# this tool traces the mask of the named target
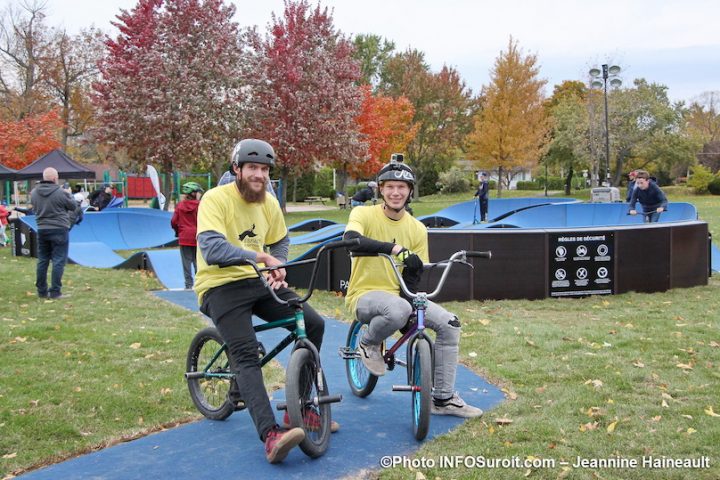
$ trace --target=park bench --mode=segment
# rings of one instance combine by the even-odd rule
[[[304,198],[304,202],[309,204],[318,203],[322,204],[324,206],[327,199],[323,197],[317,196],[312,196]]]

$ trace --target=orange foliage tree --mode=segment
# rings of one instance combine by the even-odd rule
[[[362,87],[363,95],[362,113],[356,118],[364,141],[367,143],[369,159],[365,162],[360,162],[350,165],[350,174],[355,177],[362,178],[368,178],[374,175],[389,159],[392,152],[403,152],[415,136],[418,127],[412,122],[415,111],[410,101],[404,95],[397,98],[372,94],[370,84]]]
[[[57,111],[53,110],[47,113],[27,116],[21,120],[15,121],[0,122],[0,163],[14,169],[21,169],[52,150],[59,148],[61,144],[58,137],[58,132],[63,128],[63,123]]]

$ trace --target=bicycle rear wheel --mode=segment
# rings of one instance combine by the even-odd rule
[[[412,412],[413,434],[417,440],[422,440],[426,437],[429,427],[430,419],[432,384],[432,359],[429,341],[419,337],[412,345],[410,355],[407,356],[413,358],[410,375],[412,390],[412,400],[411,402]]]
[[[298,348],[291,355],[286,374],[286,403],[291,426],[304,428],[306,435],[304,440],[300,443],[300,447],[305,454],[313,458],[323,455],[328,448],[330,436],[331,414],[331,407],[329,403],[317,404],[317,399],[328,395],[328,390],[324,375],[321,371],[317,360],[308,348]]]
[[[228,396],[232,383],[230,375],[229,361],[224,343],[218,331],[214,328],[208,327],[197,333],[193,339],[187,354],[186,367],[186,372],[205,372],[210,375],[187,379],[189,391],[194,404],[203,415],[209,419],[216,420],[223,420],[231,415],[235,408]]]
[[[378,377],[369,372],[359,357],[355,357],[346,359],[346,374],[349,385],[354,395],[362,398],[371,394],[377,383]],[[351,323],[346,342],[346,351],[355,353],[358,349],[360,340],[363,334],[367,329],[367,325],[361,323],[356,320]]]

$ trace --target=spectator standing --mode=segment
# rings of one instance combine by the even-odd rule
[[[478,198],[481,220],[481,222],[487,222],[487,218],[489,199],[489,190],[488,177],[486,172],[480,172],[479,177],[480,183],[476,192],[474,196]]]
[[[638,213],[635,207],[639,200],[645,216],[645,223],[657,222],[661,213],[667,208],[668,201],[664,193],[660,188],[655,181],[652,181],[648,171],[638,170],[636,176],[634,189],[630,200],[629,211],[630,216]]]
[[[626,196],[626,202],[630,203],[632,196],[633,192],[635,188],[636,182],[635,182],[637,175],[637,171],[633,170],[628,175],[628,182]]]
[[[187,182],[182,187],[182,193],[185,197],[176,207],[171,222],[171,226],[175,232],[179,243],[185,283],[185,289],[192,289],[193,285],[193,272],[197,273],[197,264],[196,260],[197,248],[196,238],[197,228],[197,218],[200,199],[204,191],[198,183],[194,182]]]
[[[40,298],[48,297],[52,299],[61,298],[62,278],[67,260],[69,241],[69,231],[73,224],[81,215],[80,207],[68,191],[62,189],[58,184],[58,173],[56,169],[50,167],[43,170],[43,180],[31,191],[31,204],[36,217],[38,232],[38,257],[36,281],[37,293]],[[51,285],[49,289],[47,283],[47,271],[51,261],[53,265],[51,279]]]
[[[6,228],[8,224],[8,219],[11,213],[7,209],[4,200],[0,205],[0,247],[4,247],[8,242],[6,232]]]

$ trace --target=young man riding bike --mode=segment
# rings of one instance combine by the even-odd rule
[[[293,317],[293,310],[274,301],[251,266],[242,264],[247,258],[262,266],[276,266],[287,262],[289,243],[288,231],[278,201],[266,192],[270,168],[275,164],[275,152],[269,144],[261,140],[245,139],[236,145],[232,154],[231,167],[235,175],[235,181],[209,190],[203,197],[199,207],[197,233],[198,254],[197,259],[198,268],[194,289],[198,296],[201,311],[210,317],[227,345],[231,365],[240,393],[254,423],[260,438],[265,444],[266,458],[271,463],[281,462],[291,450],[303,440],[305,434],[302,428],[284,429],[277,424],[265,387],[258,356],[258,344],[251,320],[253,313],[265,321],[272,321]],[[306,303],[303,307],[307,337],[320,351],[324,328],[324,319]],[[281,299],[296,297],[295,293],[287,288],[284,269],[270,271],[266,278]],[[290,424],[286,414],[284,425]],[[335,423],[330,430],[338,430]],[[270,253],[265,252],[266,245]]]
[[[411,168],[400,161],[392,161],[380,170],[377,180],[383,203],[367,208],[353,209],[343,239],[360,239],[360,244],[351,250],[360,253],[383,253],[396,256],[404,264],[403,278],[410,289],[416,291],[424,263],[429,261],[427,228],[407,212],[406,208],[415,186],[415,177]],[[367,331],[359,346],[363,363],[372,375],[383,376],[386,368],[380,346],[385,339],[406,325],[412,312],[410,302],[400,296],[399,284],[389,265],[380,257],[357,257],[352,260],[352,268],[346,301],[347,306],[360,322],[368,325]],[[432,414],[453,415],[466,418],[478,417],[483,414],[481,409],[466,404],[454,390],[461,328],[457,316],[435,303],[429,301],[424,324],[437,333],[434,348],[435,363]]]

